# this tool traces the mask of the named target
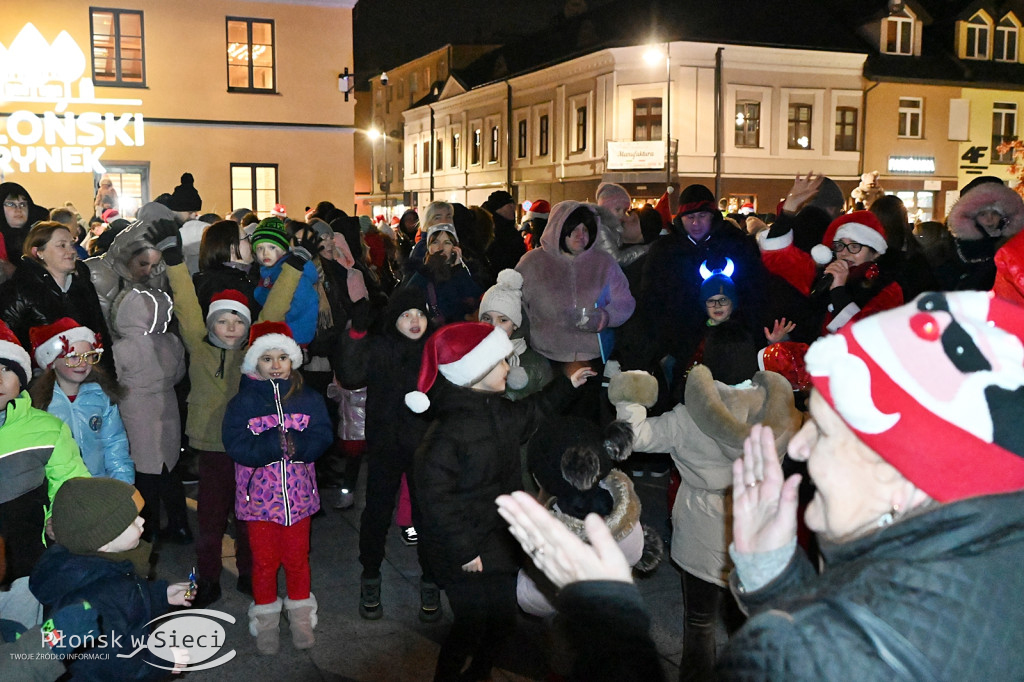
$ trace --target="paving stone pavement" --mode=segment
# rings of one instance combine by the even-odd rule
[[[248,634],[246,610],[252,598],[235,591],[233,541],[225,537],[225,570],[221,579],[224,597],[209,607],[230,614],[237,622],[226,625],[227,647],[236,651],[234,659],[210,670],[189,673],[187,679],[248,682],[256,680],[307,680],[377,682],[415,682],[431,679],[438,651],[452,621],[446,599],[444,620],[428,626],[419,622],[419,569],[415,548],[402,544],[397,526],[389,531],[382,587],[383,619],[364,621],[357,613],[360,566],[358,562],[358,525],[363,503],[364,487],[361,480],[354,508],[340,512],[330,507],[337,490],[324,489],[325,514],[313,519],[311,547],[312,586],[320,607],[315,647],[304,652],[292,648],[286,622],[282,618],[281,647],[277,656],[259,656],[253,637]],[[662,656],[667,680],[677,679],[682,633],[682,600],[678,570],[668,562],[667,556],[655,574],[638,582],[652,616],[652,635]],[[546,663],[546,627],[542,621],[522,614],[515,636],[498,659],[493,678],[496,682],[545,679],[549,669]],[[643,504],[643,521],[667,535],[666,489],[669,478],[646,475],[634,480]],[[165,545],[158,548],[157,577],[175,581],[186,579],[195,561],[194,546]],[[194,511],[196,486],[186,486],[193,530],[197,528]],[[284,594],[283,570],[280,576],[280,594]]]

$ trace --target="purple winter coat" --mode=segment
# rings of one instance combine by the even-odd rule
[[[574,257],[561,250],[559,243],[562,227],[567,217],[580,206],[589,206],[595,213],[595,218],[600,219],[595,206],[573,201],[563,201],[553,207],[538,248],[525,253],[515,269],[523,275],[522,302],[530,322],[529,346],[548,359],[561,362],[595,359],[601,356],[597,333],[576,328],[579,306],[593,307],[607,285],[610,300],[603,308],[608,315],[607,327],[619,327],[633,314],[636,305],[625,276],[614,257],[592,245],[580,255]]]
[[[235,509],[237,519],[248,521],[267,521],[289,526],[317,512],[320,506],[314,463],[333,441],[331,424],[323,398],[315,392],[305,387],[282,403],[291,386],[291,381],[264,380],[243,376],[238,394],[228,404],[221,433],[227,454],[235,461],[236,498]]]

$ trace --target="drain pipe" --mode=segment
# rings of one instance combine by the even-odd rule
[[[723,125],[722,118],[723,114],[722,107],[722,68],[724,47],[719,47],[716,52],[715,59],[715,95],[714,99],[715,115],[715,156],[714,160],[715,180],[715,194],[716,200],[721,197],[722,187],[722,145]]]

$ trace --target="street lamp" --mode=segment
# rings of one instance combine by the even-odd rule
[[[390,183],[390,178],[388,164],[388,135],[375,128],[371,128],[366,132],[373,144],[374,148],[377,140],[383,140],[383,173],[379,167],[377,169],[377,181],[384,193],[384,206],[385,214],[388,214]]]
[[[667,187],[671,187],[672,178],[671,163],[671,75],[670,42],[665,42],[663,48],[653,45],[649,46],[644,53],[643,58],[648,65],[655,66],[662,62],[665,64],[666,92],[664,136],[666,141],[665,160],[666,182]]]

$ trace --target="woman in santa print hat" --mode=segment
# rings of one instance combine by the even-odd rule
[[[502,397],[509,369],[506,359],[514,350],[506,331],[484,323],[457,323],[443,327],[425,343],[417,390],[406,395],[406,403],[414,412],[432,411],[434,421],[414,457],[414,483],[421,512],[420,542],[435,579],[446,590],[455,620],[440,652],[434,680],[488,680],[499,647],[514,628],[517,608],[516,579],[519,563],[515,544],[493,506],[495,496],[521,488],[522,480],[519,450],[545,418],[556,413],[573,398],[573,391],[596,373],[588,367],[576,370],[570,377],[560,376],[541,392],[515,403]],[[464,676],[462,670],[470,656],[472,661]]]

